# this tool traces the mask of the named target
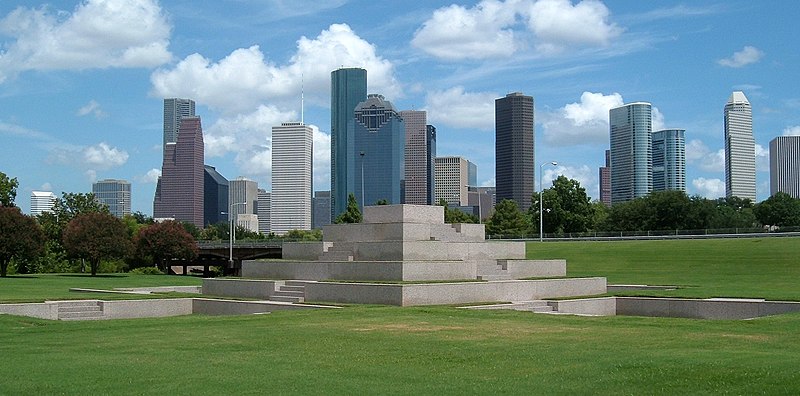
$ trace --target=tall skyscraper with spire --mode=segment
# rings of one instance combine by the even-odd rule
[[[751,105],[742,91],[734,91],[729,98],[724,108],[725,171],[726,197],[736,197],[749,199],[755,203],[756,197],[756,186],[755,147],[752,124],[752,112]]]
[[[332,219],[346,210],[348,193],[355,193],[355,163],[359,154],[355,152],[354,143],[348,136],[348,124],[354,122],[354,111],[357,105],[367,99],[367,70],[359,68],[341,68],[331,72],[331,197]]]
[[[154,218],[170,218],[191,223],[202,228],[204,220],[204,152],[203,135],[200,117],[184,117],[181,121],[176,143],[167,143],[165,147],[162,168],[162,174],[157,187],[154,202]]]
[[[644,102],[635,102],[609,110],[610,144],[611,203],[615,204],[628,201],[645,196],[653,190],[652,141],[652,107],[650,103]]]
[[[195,116],[195,103],[192,99],[170,98],[164,99],[163,120],[163,146],[165,150],[167,143],[176,143],[182,117],[191,117]]]
[[[534,192],[535,168],[534,113],[534,99],[519,92],[514,92],[495,100],[495,113],[496,133],[495,137],[496,179],[496,198],[499,203],[504,199],[514,200],[522,211],[526,211],[530,207],[532,196]]]

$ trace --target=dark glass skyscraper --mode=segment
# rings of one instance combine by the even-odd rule
[[[381,95],[371,94],[366,100],[356,106],[354,116],[347,128],[353,132],[347,134],[354,138],[354,154],[350,157],[354,160],[348,162],[348,167],[355,170],[353,181],[355,185],[355,195],[360,206],[365,205],[373,205],[380,200],[387,200],[389,204],[402,204],[402,186],[404,178],[405,134],[404,122],[392,104]]]
[[[652,132],[652,143],[653,191],[675,190],[686,191],[685,170],[685,130],[681,129],[666,129]]]
[[[427,164],[426,173],[427,182],[426,186],[427,192],[427,204],[431,205],[435,204],[435,169],[436,147],[436,128],[432,125],[426,125],[426,160]]]
[[[354,179],[355,171],[352,167],[359,153],[354,148],[353,136],[348,133],[348,122],[353,121],[355,107],[367,99],[367,73],[365,69],[357,68],[341,68],[331,72],[331,199],[332,219],[345,211],[346,207],[348,194],[355,191]]]
[[[227,212],[229,211],[229,189],[228,180],[219,173],[213,166],[205,165],[204,168],[204,222],[206,226],[216,224],[222,222],[227,222],[228,218]]]
[[[199,227],[203,227],[204,173],[204,156],[203,135],[200,117],[183,117],[176,143],[168,143],[165,147],[161,176],[154,201],[154,218],[170,218],[181,221],[189,222]]]
[[[534,192],[535,169],[534,148],[534,98],[515,91],[503,98],[495,99],[495,110],[496,134],[495,142],[496,171],[496,198],[499,203],[504,199],[514,200],[523,212],[531,206],[531,198]]]

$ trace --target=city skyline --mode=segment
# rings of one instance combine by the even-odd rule
[[[477,164],[479,185],[494,185],[493,101],[517,90],[536,98],[536,162],[558,161],[559,166],[544,171],[545,187],[558,173],[579,180],[593,198],[598,199],[598,174],[608,143],[608,108],[643,100],[654,105],[654,129],[682,128],[686,131],[686,192],[714,198],[724,196],[723,106],[731,91],[743,90],[752,104],[757,174],[757,201],[769,197],[768,142],[779,135],[800,134],[800,96],[793,67],[800,58],[785,42],[799,31],[792,18],[800,8],[795,2],[767,8],[741,0],[698,4],[563,1],[465,2],[432,1],[421,4],[302,3],[290,10],[277,3],[237,3],[237,7],[142,0],[127,3],[109,15],[99,0],[55,0],[45,7],[35,1],[0,4],[0,107],[0,170],[21,181],[16,203],[28,213],[30,191],[90,192],[92,183],[107,178],[131,180],[132,210],[150,213],[163,145],[163,99],[191,98],[205,124],[206,163],[230,179],[244,175],[270,191],[270,127],[303,118],[314,130],[314,190],[330,189],[330,72],[340,67],[363,67],[368,71],[369,93],[381,93],[400,110],[426,110],[429,123],[437,127],[437,154],[462,156]],[[123,42],[103,25],[78,26],[78,21],[104,20],[131,39]],[[80,46],[59,38],[77,34],[84,39]],[[387,17],[379,23],[361,16],[377,13]],[[580,19],[583,29],[574,32],[568,22]],[[305,93],[306,110],[301,114],[301,91]],[[731,26],[736,26],[737,36],[730,37]],[[469,32],[455,26],[473,26]],[[14,161],[22,153],[27,161]]]

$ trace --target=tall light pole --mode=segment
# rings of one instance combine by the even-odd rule
[[[234,218],[233,207],[236,205],[244,205],[246,202],[241,202],[237,203],[230,203],[229,208],[228,214],[229,218],[229,268],[233,268],[234,261],[233,258],[233,252],[234,234],[235,230],[234,225]]]
[[[540,189],[539,200],[540,232],[539,239],[541,243],[543,240],[543,183],[542,179],[543,173],[543,167],[549,164],[554,166],[558,166],[556,160],[551,162],[545,162],[540,165],[540,184],[539,182]]]
[[[365,206],[365,200],[364,179],[364,165],[365,151],[360,151],[361,165],[361,202],[362,206],[361,209],[362,213],[363,213]]]

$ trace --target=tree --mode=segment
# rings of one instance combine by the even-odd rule
[[[17,178],[10,178],[4,173],[0,171],[0,207],[13,207],[16,196],[16,192],[18,184]]]
[[[350,193],[348,196],[347,206],[345,212],[341,213],[335,220],[335,223],[339,224],[346,223],[360,223],[364,220],[360,211],[354,194]]]
[[[322,231],[319,229],[314,229],[312,230],[292,230],[288,231],[285,237],[289,240],[300,241],[322,241]]]
[[[444,222],[449,224],[466,223],[478,223],[478,217],[474,215],[469,214],[457,209],[451,209],[447,203],[445,199],[440,199],[438,206],[443,206],[444,210]]]
[[[44,229],[46,235],[49,239],[60,242],[63,240],[63,233],[68,223],[77,216],[84,213],[103,213],[110,214],[107,206],[97,201],[92,193],[71,193],[63,192],[61,198],[56,198],[52,209],[39,215],[37,219]]]
[[[175,221],[163,221],[165,222],[155,223],[140,230],[135,239],[135,245],[138,256],[150,256],[158,264],[160,269],[167,272],[170,260],[192,260],[198,256],[199,250],[195,240],[185,229],[181,222]]]
[[[522,237],[530,233],[530,223],[529,218],[520,211],[515,201],[506,199],[496,205],[494,212],[487,223],[486,230],[489,235],[499,237]]]
[[[123,258],[130,252],[131,242],[128,236],[128,230],[126,226],[121,220],[106,212],[90,212],[79,214],[68,223],[63,234],[63,244],[68,254],[73,257],[86,259],[90,264],[92,277],[96,275],[101,260]]]
[[[755,206],[754,211],[756,217],[760,223],[766,226],[800,226],[800,199],[794,198],[788,194],[783,192],[778,192]]]
[[[378,199],[380,200],[376,201],[376,205],[389,205],[389,201],[387,199],[383,198],[384,199]]]
[[[44,236],[41,228],[32,217],[24,215],[17,207],[3,206],[0,209],[0,276],[6,277],[8,265],[12,258],[21,259],[33,259],[40,255],[44,246]]]
[[[544,211],[544,231],[548,233],[563,233],[584,232],[593,227],[594,209],[585,190],[578,181],[561,175],[553,181],[553,186],[542,193],[543,199],[542,206]],[[534,223],[534,227],[538,229],[539,219],[539,207],[538,194],[533,194],[532,199],[532,204],[529,210],[530,216]]]

